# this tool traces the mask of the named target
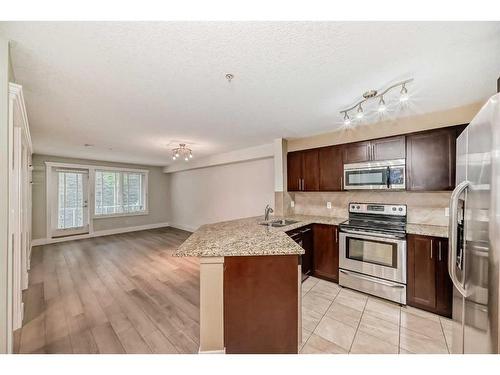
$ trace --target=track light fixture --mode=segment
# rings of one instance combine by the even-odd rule
[[[182,158],[186,161],[188,161],[193,157],[192,152],[192,150],[186,147],[186,144],[179,144],[179,147],[172,150],[172,158],[173,160],[177,160],[178,158]]]
[[[408,91],[406,84],[413,81],[413,78],[405,80],[390,86],[381,92],[379,94],[377,90],[370,90],[364,93],[362,99],[355,104],[348,108],[341,110],[340,113],[344,115],[343,120],[346,126],[351,124],[350,112],[357,108],[356,113],[356,118],[361,120],[364,116],[364,114],[362,105],[372,99],[380,98],[378,106],[378,112],[381,113],[385,112],[387,108],[384,97],[388,92],[398,87],[401,87],[399,101],[403,103],[409,100]]]

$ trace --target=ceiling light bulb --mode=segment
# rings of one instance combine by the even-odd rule
[[[344,114],[344,125],[348,126],[349,124],[350,126],[351,121],[346,111]]]
[[[178,156],[179,158],[179,154],[177,151],[175,154],[176,159]]]
[[[176,160],[176,156],[175,155],[171,158],[174,160]]]
[[[384,100],[382,96],[379,103],[378,110],[380,112],[385,112],[387,108]]]
[[[408,92],[404,84],[403,85],[400,94],[400,102],[405,102],[407,101],[409,97],[408,96]]]
[[[192,158],[193,156],[191,152],[189,155],[189,158]]]
[[[187,156],[183,159],[186,161],[190,160],[189,159]]]
[[[359,119],[363,118],[364,115],[363,110],[361,106],[361,103],[358,107],[358,108],[357,112],[356,117]]]

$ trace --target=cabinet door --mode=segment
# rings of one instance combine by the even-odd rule
[[[455,183],[455,156],[456,130],[453,126],[451,129],[444,129],[415,134],[407,136],[407,190],[453,190]]]
[[[319,149],[319,191],[341,191],[343,187],[342,184],[343,174],[342,151],[342,146],[332,146]]]
[[[371,141],[372,153],[372,160],[383,160],[400,159],[404,159],[406,154],[406,143],[405,136],[398,136],[396,137],[384,138]]]
[[[432,311],[436,310],[436,258],[437,254],[435,250],[435,240],[431,237],[415,235],[408,235],[407,240],[407,251],[408,259],[407,263],[408,267],[407,273],[408,277],[407,284],[407,301],[408,305]]]
[[[319,153],[318,149],[312,149],[310,150],[303,151],[302,182],[302,191],[319,191]]]
[[[364,142],[359,142],[345,145],[344,148],[343,162],[346,164],[351,163],[364,162],[370,160],[371,150],[371,146],[369,141]]]
[[[287,185],[288,191],[297,191],[301,190],[302,166],[302,152],[292,152],[287,154]]]
[[[453,285],[450,277],[449,276],[447,264],[448,264],[448,239],[436,238],[437,252],[437,259],[436,290],[437,298],[436,305],[437,313],[451,318],[452,312]]]
[[[313,254],[314,268],[314,275],[318,277],[333,281],[338,282],[338,266],[339,262],[338,245],[338,227],[336,226],[320,224],[314,224],[313,229],[314,255]]]

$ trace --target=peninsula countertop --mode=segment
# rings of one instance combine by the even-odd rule
[[[337,225],[346,219],[341,218],[314,216],[295,215],[285,217],[289,220],[294,220],[299,222],[282,227],[270,227],[261,223],[265,223],[262,216],[234,220],[204,225],[194,232],[178,249],[174,255],[179,256],[212,257],[239,256],[293,255],[300,255],[305,252],[297,243],[288,236],[285,232],[314,223]],[[271,217],[270,221],[284,219],[284,217]]]
[[[174,255],[179,256],[210,257],[241,256],[292,255],[299,255],[305,253],[302,248],[285,233],[289,231],[312,224],[322,224],[337,225],[346,220],[345,218],[305,215],[291,215],[284,217],[271,217],[270,221],[284,219],[298,221],[296,223],[281,227],[271,227],[260,224],[265,223],[263,216],[253,217],[203,225],[190,236],[177,250]],[[407,233],[443,237],[448,237],[447,227],[443,226],[407,223]]]

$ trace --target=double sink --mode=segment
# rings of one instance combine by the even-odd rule
[[[283,219],[281,220],[275,220],[270,222],[264,223],[260,223],[260,225],[263,225],[275,227],[282,227],[297,223],[299,221]]]

